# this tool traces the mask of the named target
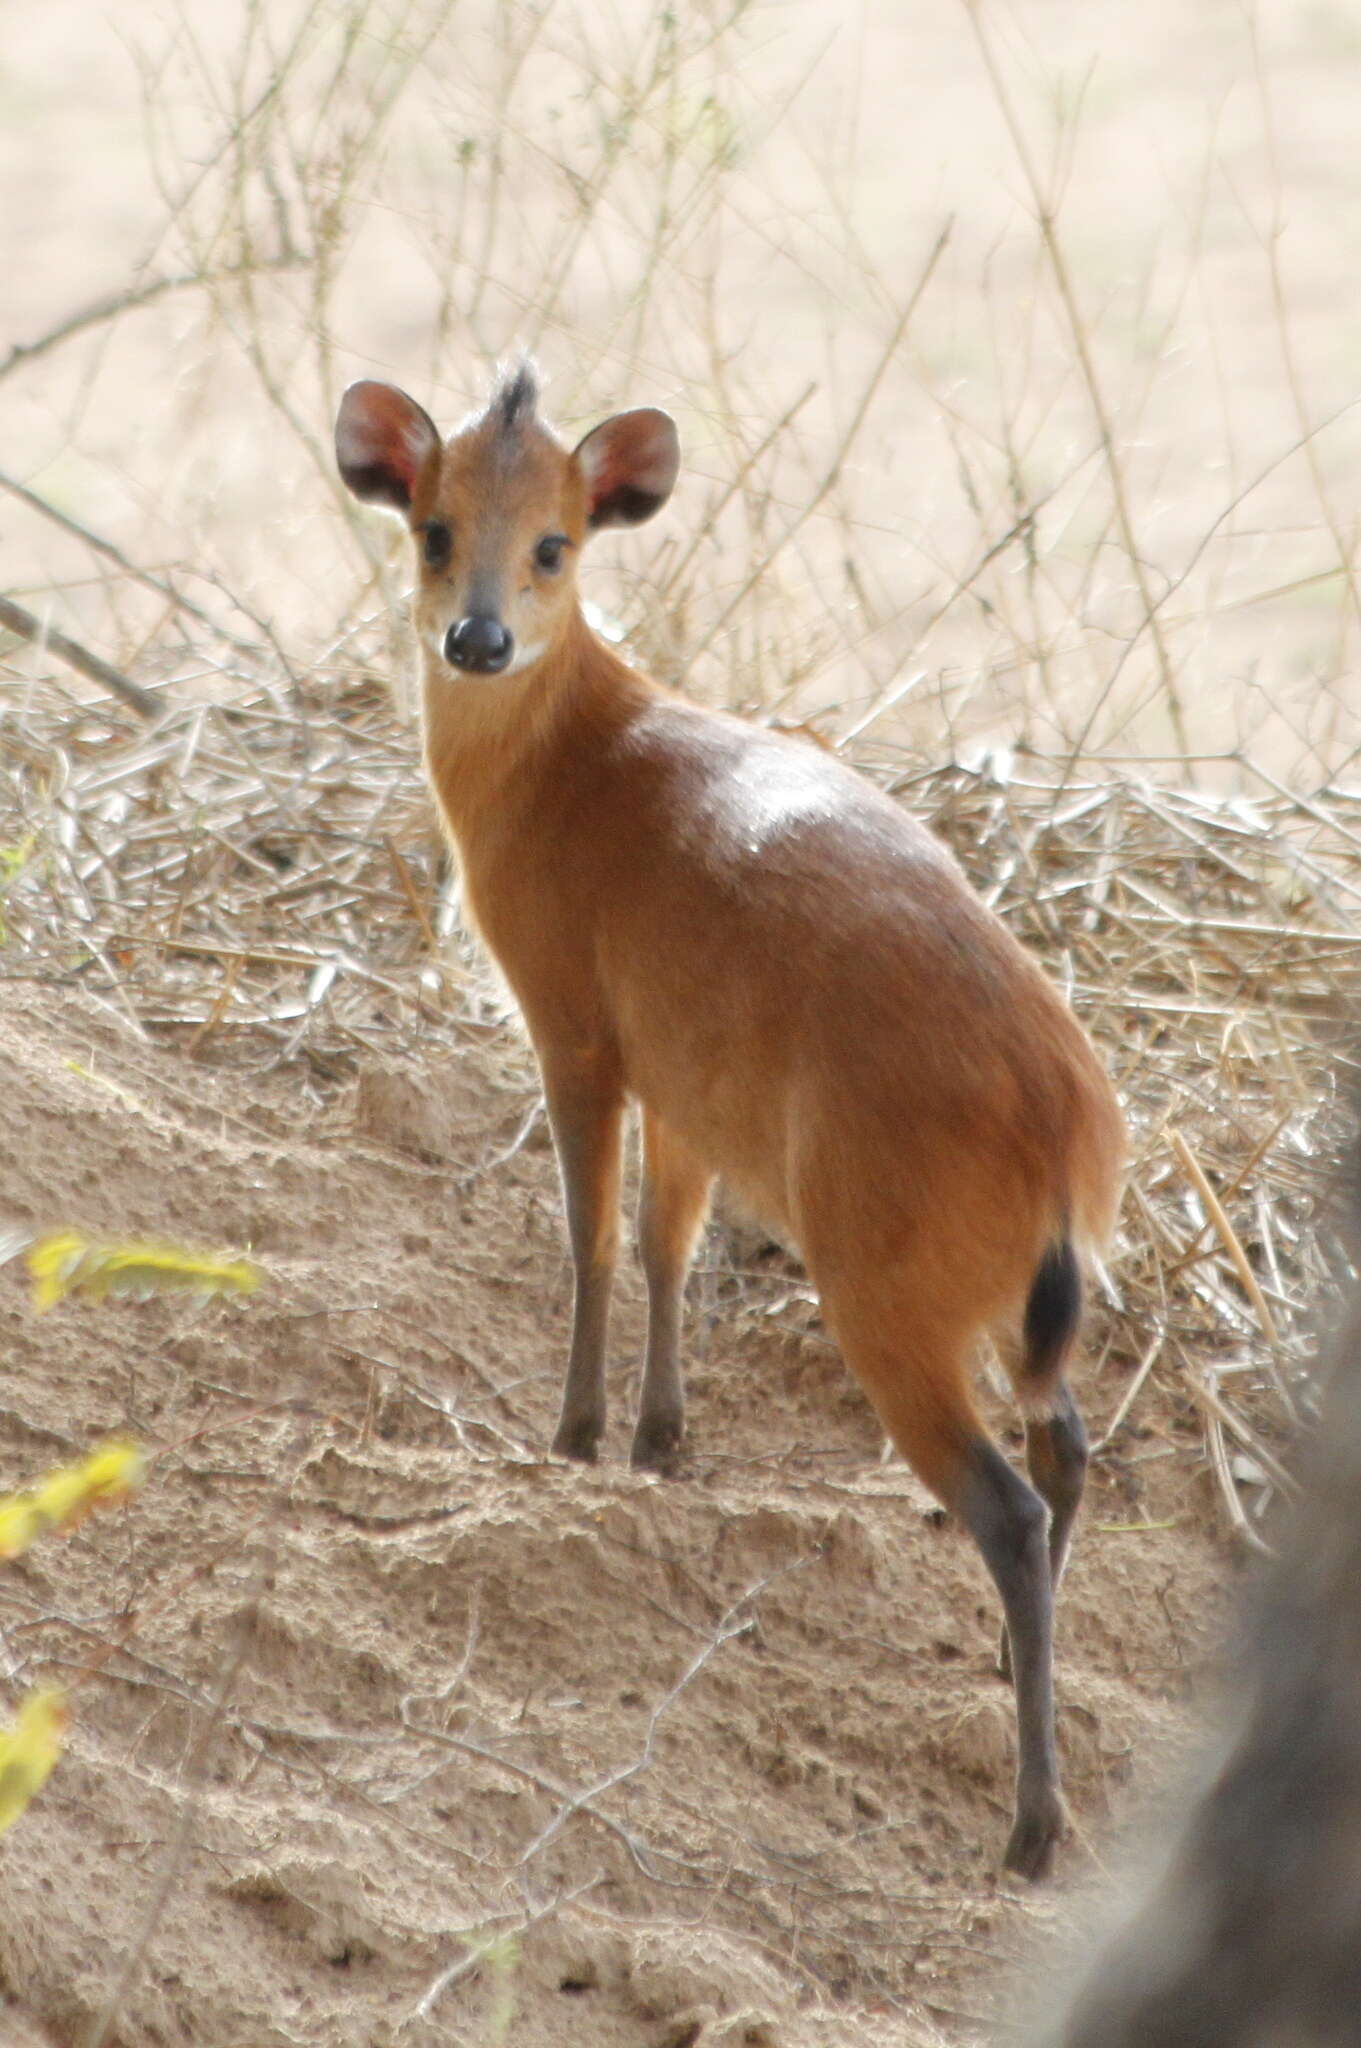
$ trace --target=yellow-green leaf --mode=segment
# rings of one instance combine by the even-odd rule
[[[65,1530],[75,1525],[99,1503],[125,1498],[142,1480],[145,1461],[139,1446],[124,1440],[110,1440],[78,1464],[53,1470],[31,1491],[0,1498],[0,1561],[20,1556],[41,1535],[49,1530]]]
[[[264,1276],[254,1263],[245,1259],[223,1259],[152,1241],[97,1241],[70,1229],[47,1235],[31,1247],[26,1258],[34,1284],[34,1306],[43,1312],[73,1292],[97,1301],[113,1294],[142,1300],[158,1293],[251,1294]]]
[[[42,1689],[29,1694],[21,1704],[13,1727],[0,1732],[0,1834],[13,1825],[48,1778],[61,1753],[63,1734],[68,1716],[63,1694],[58,1689]]]
[[[0,1560],[10,1560],[24,1553],[42,1531],[43,1523],[36,1510],[31,1496],[19,1495],[0,1500]]]

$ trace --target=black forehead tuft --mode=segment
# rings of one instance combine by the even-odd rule
[[[533,362],[528,358],[523,358],[500,373],[488,410],[497,434],[514,435],[534,418],[539,394],[538,376]]]

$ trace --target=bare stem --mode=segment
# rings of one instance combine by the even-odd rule
[[[48,623],[37,618],[11,599],[0,597],[0,623],[26,641],[47,649],[87,679],[109,690],[145,718],[158,719],[165,707],[161,699],[138,684],[98,656]]]
[[[1072,335],[1076,355],[1104,453],[1119,532],[1136,586],[1143,614],[1140,630],[1148,629],[1175,738],[1183,757],[1191,757],[1182,702],[1134,531],[1121,462],[1117,454],[1111,419],[1101,388],[1080,307],[1057,230],[1056,208],[1047,196],[982,19],[980,0],[963,0],[992,89],[1030,191],[1044,245]]]

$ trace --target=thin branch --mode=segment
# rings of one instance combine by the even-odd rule
[[[1179,1130],[1172,1129],[1169,1134],[1171,1146],[1179,1162],[1194,1186],[1216,1228],[1246,1295],[1251,1303],[1268,1345],[1278,1351],[1280,1342],[1275,1323],[1241,1243],[1199,1162]]]
[[[1106,459],[1116,517],[1144,615],[1142,623],[1151,637],[1176,742],[1186,757],[1190,752],[1182,703],[1134,531],[1111,421],[1088,343],[1087,334],[1057,230],[1056,210],[1046,195],[982,19],[980,0],[963,0],[998,106],[1029,188],[1043,240],[1071,332],[1077,358]]]
[[[418,2002],[398,2025],[400,2032],[418,2021],[425,2020],[447,1990],[470,1974],[504,1942],[517,1941],[544,1920],[598,1887],[603,1881],[600,1876],[593,1876],[568,1893],[555,1896],[543,1905],[518,1917],[509,1914],[497,1917],[514,1923],[497,1932],[481,1931],[479,1938],[462,1937],[468,1944],[463,1954],[452,1961],[433,1979]]]
[[[576,1813],[586,1811],[600,1819],[594,1800],[628,1781],[650,1766],[654,1758],[656,1734],[661,1720],[718,1651],[733,1639],[752,1633],[756,1624],[750,1614],[736,1621],[732,1618],[761,1588],[755,1588],[734,1604],[709,1640],[699,1650],[670,1689],[655,1704],[650,1715],[642,1749],[634,1759],[569,1798],[518,1857],[517,1868],[522,1868],[554,1839]]]
[[[1281,245],[1285,224],[1274,101],[1261,46],[1260,20],[1255,4],[1248,9],[1247,24],[1262,115],[1263,140],[1271,177],[1271,220],[1263,238],[1282,362],[1312,483],[1334,545],[1354,615],[1361,620],[1361,596],[1357,582],[1354,542],[1348,543],[1329,492],[1305,393],[1288,310],[1281,265]],[[1339,669],[1345,666],[1345,647],[1339,647]]]
[[[834,488],[883,378],[898,349],[949,240],[954,224],[950,217],[939,231],[910,295],[901,308],[873,370],[862,391],[851,419],[820,482],[800,507],[769,551],[751,570],[690,655],[691,662],[699,659],[721,635],[733,615],[746,603],[750,593]]]
[[[255,1637],[263,1594],[272,1569],[274,1546],[270,1545],[258,1562],[246,1600],[238,1613],[233,1641],[214,1690],[195,1746],[184,1775],[189,1788],[163,1858],[160,1873],[132,1944],[86,2041],[85,2048],[103,2048],[130,1988],[142,1966],[179,1874],[197,1815],[213,1747],[219,1736],[227,1704]]]
[[[249,265],[233,265],[214,272],[193,271],[154,279],[145,284],[104,295],[71,314],[33,342],[14,344],[0,363],[0,379],[22,364],[41,356],[72,336],[120,317],[121,313],[147,305],[170,293],[197,287],[208,288],[243,274],[247,270],[300,268],[310,259],[304,255],[290,252],[275,258],[253,259]]]
[[[22,639],[50,651],[87,679],[109,690],[148,720],[159,718],[167,707],[157,695],[138,684],[98,656],[48,623],[41,621],[11,599],[0,597],[0,623]]]
[[[4,470],[0,468],[0,489],[7,491],[45,518],[111,561],[126,574],[169,602],[180,612],[193,617],[216,631],[220,630],[207,612],[191,600],[185,598],[166,580],[142,568],[125,555],[117,546],[70,516]]]

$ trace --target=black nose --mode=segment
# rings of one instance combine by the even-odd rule
[[[499,620],[487,615],[471,614],[456,622],[448,631],[444,645],[445,657],[451,665],[461,670],[478,673],[495,673],[504,669],[510,661],[514,643],[512,636]]]

